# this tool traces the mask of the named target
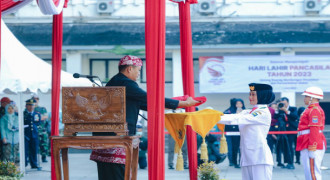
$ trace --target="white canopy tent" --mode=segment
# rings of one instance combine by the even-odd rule
[[[0,97],[6,96],[15,101],[19,111],[20,127],[19,125],[20,139],[20,165],[21,171],[25,171],[24,141],[23,118],[24,101],[31,97],[31,92],[37,93],[39,90],[42,94],[46,93],[50,97],[52,74],[52,69],[51,65],[43,61],[32,53],[15,37],[2,20],[1,21],[1,63],[0,86]],[[92,83],[86,79],[77,79],[73,78],[72,74],[62,71],[61,74],[61,86],[86,86],[91,87]]]
[[[32,92],[37,92],[38,89],[44,93],[48,92],[51,88],[52,66],[42,60],[29,51],[24,45],[20,43],[7,27],[3,21],[1,21],[1,44],[2,42],[1,51],[1,64],[0,87],[0,93],[3,93],[4,89],[8,89],[12,92],[18,93],[19,92],[23,92],[28,90]],[[62,71],[61,74],[61,86],[91,86],[91,82],[86,79],[77,79],[73,78],[72,74]]]

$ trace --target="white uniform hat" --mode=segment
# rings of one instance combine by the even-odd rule
[[[323,93],[322,89],[321,89],[318,87],[309,87],[301,94],[304,95],[319,99],[323,99]]]

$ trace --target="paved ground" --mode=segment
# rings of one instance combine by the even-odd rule
[[[69,155],[70,180],[97,180],[97,175],[96,164],[89,160],[89,154],[83,153],[78,154],[74,153]],[[302,165],[295,165],[296,169],[294,170],[280,169],[282,168],[275,167],[273,171],[273,180],[304,180],[304,177]],[[43,171],[38,171],[27,168],[26,174],[22,180],[45,180],[50,179],[50,163],[42,163]],[[228,166],[228,162],[226,159],[224,162],[218,165],[218,167],[220,170],[220,178],[228,180],[241,180],[241,170],[233,168]],[[165,179],[176,180],[189,180],[189,175],[188,170],[182,171],[168,170],[166,165],[165,175]],[[148,170],[138,170],[138,180],[147,180],[148,174]],[[330,167],[330,153],[326,153],[323,162],[323,166]],[[322,170],[323,179],[327,180],[330,179],[330,170]],[[166,156],[167,159],[167,153]]]

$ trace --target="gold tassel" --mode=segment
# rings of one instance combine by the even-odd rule
[[[180,149],[178,153],[176,166],[176,170],[179,171],[183,171],[184,170],[183,163],[183,157],[181,149]]]
[[[175,143],[175,146],[174,153],[177,154],[179,153],[181,149],[180,148],[178,144],[179,143]]]
[[[207,144],[205,142],[205,138],[203,138],[203,143],[201,145],[201,159],[205,161],[208,161],[208,155]]]
[[[228,147],[225,135],[224,136],[224,132],[223,134],[220,141],[220,154],[224,154],[228,153]]]

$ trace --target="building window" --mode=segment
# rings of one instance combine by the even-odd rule
[[[116,60],[108,61],[108,66],[107,64],[108,68],[108,78],[107,82],[109,80],[119,72],[118,69],[118,64],[120,60],[118,59]]]
[[[193,59],[193,65],[194,79],[194,83],[199,83],[199,59]]]
[[[172,59],[166,58],[165,61],[165,83],[171,83],[173,82],[172,65]],[[146,83],[147,79],[146,72],[146,63],[145,59],[143,59],[143,63],[141,75],[142,75],[141,78],[141,83]]]
[[[90,75],[97,76],[101,79],[102,83],[107,83],[112,77],[118,73],[118,64],[120,60],[121,59],[90,59]]]
[[[118,64],[120,60],[121,59],[90,59],[90,75],[99,76],[101,80],[103,83],[107,83],[112,77],[118,73]],[[165,62],[165,83],[172,83],[172,59],[166,59]],[[146,63],[145,59],[142,59],[143,63],[142,70],[141,68],[141,73],[140,82],[142,83],[146,83],[146,78],[147,80],[146,73]]]

